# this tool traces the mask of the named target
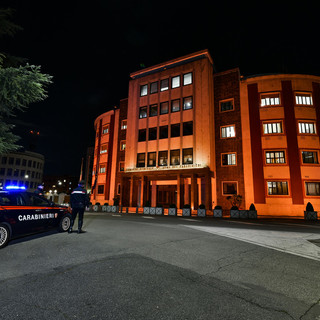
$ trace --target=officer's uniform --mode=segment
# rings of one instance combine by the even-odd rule
[[[70,227],[68,231],[70,233],[72,232],[72,228],[77,215],[78,214],[79,214],[78,219],[78,233],[83,233],[82,228],[84,212],[85,208],[88,204],[89,203],[88,198],[87,191],[82,187],[83,183],[79,183],[78,187],[73,190],[70,197],[70,202],[72,210],[72,219]]]

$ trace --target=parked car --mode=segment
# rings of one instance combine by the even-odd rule
[[[54,204],[45,198],[34,193],[28,192],[17,187],[7,187],[7,189],[0,191],[0,248],[6,246],[11,239],[43,231],[49,228],[57,227],[59,231],[64,232],[69,229],[71,221],[71,215],[68,208]]]

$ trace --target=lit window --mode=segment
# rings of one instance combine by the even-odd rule
[[[318,164],[318,152],[314,151],[302,151],[302,161],[303,163],[312,164]]]
[[[146,129],[140,129],[139,132],[138,136],[138,140],[139,142],[146,141]]]
[[[168,155],[168,151],[159,151],[158,164],[160,166],[167,166]]]
[[[193,164],[193,148],[186,148],[188,149],[183,149],[183,164]]]
[[[180,150],[178,149],[176,150],[171,150],[170,153],[170,165],[180,165]]]
[[[311,122],[312,123],[305,122],[307,123],[301,122],[299,122],[299,133],[306,134],[316,134],[316,127],[315,123]]]
[[[236,136],[235,131],[235,125],[233,125],[229,126],[221,127],[221,138],[229,138],[234,137]]]
[[[229,153],[225,154],[222,154],[222,166],[229,166],[236,165],[236,153]]]
[[[140,88],[140,96],[146,96],[148,93],[148,86],[146,83],[145,85],[141,85]]]
[[[285,152],[283,151],[268,151],[265,153],[266,159],[266,163],[269,164],[281,164],[285,163]]]
[[[151,82],[150,89],[150,94],[157,93],[158,91],[158,82],[153,82],[152,84]]]
[[[108,145],[106,144],[102,144],[100,148],[100,154],[102,154],[107,153]]]
[[[160,114],[168,114],[169,107],[169,103],[167,102],[162,102],[160,105]]]
[[[102,129],[102,133],[105,134],[109,133],[109,125],[104,125]]]
[[[187,85],[192,84],[192,72],[188,73],[183,75],[183,85]]]
[[[238,193],[237,190],[237,182],[222,182],[222,189],[223,195],[236,195]]]
[[[138,153],[137,156],[137,167],[145,167],[145,153]]]
[[[149,111],[149,115],[150,117],[157,116],[158,112],[158,105],[151,105]]]
[[[267,183],[268,191],[268,195],[288,195],[288,182],[284,181],[268,181]]]
[[[263,126],[263,133],[266,134],[272,134],[283,133],[282,126],[282,122],[275,122],[273,123],[264,123]]]
[[[121,141],[120,144],[120,150],[123,151],[126,149],[126,141],[124,140],[125,141]]]
[[[296,104],[299,105],[313,105],[312,97],[311,94],[305,94],[297,93],[295,97],[296,97]]]
[[[106,171],[106,165],[105,164],[101,164],[99,167],[99,173],[105,173]]]
[[[157,127],[152,127],[154,128],[149,128],[149,132],[148,139],[149,141],[156,140],[157,138]]]
[[[172,124],[171,127],[171,135],[172,139],[174,137],[179,137],[180,135],[180,123],[176,123],[178,124]]]
[[[150,167],[155,167],[156,165],[156,152],[149,152],[148,155],[148,159],[147,166]]]
[[[192,97],[187,97],[183,99],[183,110],[185,110],[192,109],[193,107],[193,101]]]
[[[220,102],[220,112],[229,111],[233,110],[234,109],[233,106],[233,99],[229,99],[231,100],[221,101]]]
[[[104,185],[98,185],[98,188],[97,193],[100,194],[104,194]]]
[[[320,182],[307,182],[305,183],[306,191],[306,195],[309,196],[320,196]]]
[[[122,172],[123,172],[125,167],[124,162],[119,162],[119,171]]]
[[[278,93],[272,93],[268,94],[262,94],[261,97],[261,107],[270,106],[280,105],[280,94]]]
[[[176,77],[172,77],[172,81],[171,85],[172,89],[175,88],[180,87],[180,76],[174,76]]]
[[[173,100],[171,103],[171,112],[176,112],[180,111],[180,101],[178,98],[177,100]]]
[[[140,120],[142,118],[146,118],[147,116],[147,108],[146,106],[144,107],[140,107],[139,112],[139,116]]]
[[[165,91],[169,89],[169,79],[164,79],[160,81],[160,91]]]
[[[121,130],[126,130],[127,128],[127,120],[122,120],[121,123]]]

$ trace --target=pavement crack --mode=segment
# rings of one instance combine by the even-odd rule
[[[320,305],[320,297],[316,302],[311,305],[305,312],[304,314],[299,317],[299,320],[301,320],[305,317],[306,317],[309,312],[315,307],[318,305]]]

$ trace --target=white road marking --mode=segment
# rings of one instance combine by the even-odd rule
[[[142,218],[149,219],[155,219],[155,217],[149,216],[141,216]]]

